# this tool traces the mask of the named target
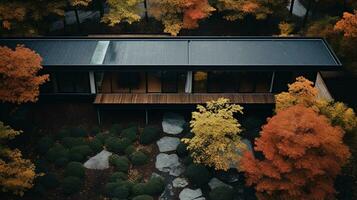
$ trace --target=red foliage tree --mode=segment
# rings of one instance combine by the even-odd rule
[[[350,155],[349,148],[342,143],[343,131],[338,127],[334,127],[330,125],[326,117],[317,114],[313,109],[304,107],[301,105],[295,105],[280,112],[269,120],[267,124],[262,127],[261,137],[256,140],[254,149],[263,153],[264,159],[260,160],[255,158],[251,153],[245,153],[241,161],[241,169],[245,172],[247,184],[255,186],[259,200],[260,199],[333,199],[335,192],[333,185],[334,179],[340,172],[342,165],[345,164]]]
[[[210,14],[212,12],[215,10],[213,7],[211,7],[207,0],[185,0],[184,3],[185,7],[183,17],[183,28],[189,29],[193,29],[198,27],[198,22],[199,20],[207,18]]]
[[[48,80],[48,75],[37,75],[38,71],[43,68],[41,67],[42,58],[38,54],[31,50],[22,46],[18,46],[13,50],[7,47],[0,47],[0,101],[7,102],[17,103],[30,102],[35,102],[39,94],[39,86]]]

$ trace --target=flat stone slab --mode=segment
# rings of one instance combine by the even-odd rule
[[[175,178],[172,183],[173,187],[178,188],[183,188],[187,186],[188,185],[188,181],[184,178]]]
[[[179,199],[182,200],[194,200],[202,196],[202,192],[201,189],[191,190],[193,189],[186,188],[182,190],[179,195]]]
[[[178,176],[182,174],[184,170],[184,169],[183,165],[179,162],[179,158],[178,158],[177,154],[169,154],[161,153],[157,155],[156,159],[155,166],[159,171],[164,172],[169,172],[170,175],[174,176]]]
[[[176,150],[178,145],[179,145],[180,141],[180,139],[176,137],[170,137],[166,136],[157,141],[157,144],[159,148],[160,153],[161,152],[167,152]]]
[[[163,119],[162,123],[163,131],[164,132],[168,134],[172,134],[175,135],[181,133],[183,130],[183,126],[185,123],[184,117],[175,113],[165,113]]]
[[[109,158],[112,154],[112,153],[105,150],[102,150],[101,152],[96,155],[92,157],[87,161],[84,163],[84,167],[90,169],[103,170],[109,168]]]
[[[212,191],[214,188],[215,188],[223,186],[225,187],[232,188],[234,188],[230,185],[229,185],[214,177],[214,178],[211,179],[208,184]]]

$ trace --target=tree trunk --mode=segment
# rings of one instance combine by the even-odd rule
[[[291,15],[293,13],[293,9],[295,1],[296,0],[291,0],[290,9],[289,10]]]
[[[308,7],[306,9],[306,13],[303,19],[302,27],[306,27],[305,26],[308,20],[308,18],[312,4],[312,1],[314,0],[309,0],[308,5]]]
[[[147,22],[149,22],[148,15],[147,1],[148,0],[144,0],[145,16],[146,23]]]
[[[98,3],[99,5],[100,18],[102,18],[104,14],[104,5],[103,4],[104,2],[100,0]]]
[[[74,9],[77,25],[79,33],[80,31],[81,33],[81,28],[79,16],[78,11],[76,7],[74,7]]]

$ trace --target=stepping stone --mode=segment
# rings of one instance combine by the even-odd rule
[[[214,188],[215,188],[223,186],[225,187],[232,188],[234,188],[230,185],[229,185],[214,177],[214,178],[211,179],[208,184],[212,191]]]
[[[155,166],[159,171],[164,172],[169,172],[169,174],[173,176],[177,176],[181,175],[184,170],[184,169],[183,165],[179,162],[179,158],[178,158],[177,154],[169,154],[161,153],[157,155],[156,159]]]
[[[102,150],[101,152],[96,155],[92,157],[87,161],[84,163],[84,167],[90,169],[94,169],[101,170],[109,168],[109,158],[112,154],[112,153],[105,150]]]
[[[182,190],[179,195],[179,199],[182,200],[194,200],[202,196],[202,192],[201,189],[191,190],[193,189],[186,188]]]
[[[173,187],[178,188],[183,188],[187,186],[188,185],[188,181],[184,178],[178,178],[174,179],[172,183]]]
[[[181,133],[183,130],[183,126],[185,123],[184,117],[175,113],[165,113],[162,122],[163,132],[174,135]]]
[[[160,152],[165,152],[172,151],[176,150],[178,145],[179,145],[180,141],[180,139],[176,137],[170,137],[166,136],[157,141],[157,144],[159,148]]]

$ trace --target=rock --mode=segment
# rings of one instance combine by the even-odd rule
[[[162,123],[163,131],[164,132],[168,134],[172,134],[175,135],[181,133],[183,130],[183,126],[185,123],[183,116],[173,113],[165,113],[163,119]]]
[[[253,150],[252,143],[247,139],[242,139],[242,141],[245,145],[246,143],[247,149],[247,151],[250,151],[254,156],[253,152]],[[240,166],[238,162],[231,162],[230,164],[230,168],[236,169],[238,167],[236,166]],[[243,154],[241,150],[242,149],[236,149],[237,154],[241,155],[242,156]]]
[[[206,198],[204,197],[200,197],[195,199],[193,200],[206,200]]]
[[[180,139],[176,137],[168,137],[166,136],[157,141],[157,144],[159,148],[160,152],[165,152],[172,151],[176,150],[178,145],[179,145],[180,141]]]
[[[187,186],[188,185],[188,181],[184,178],[175,178],[172,183],[173,187],[178,188],[182,188]]]
[[[101,152],[96,155],[92,157],[87,161],[84,163],[84,167],[90,169],[94,169],[101,170],[109,168],[109,156],[113,155],[112,154],[112,153],[105,150],[102,150]]]
[[[160,174],[153,172],[151,176],[151,178],[160,178],[164,179]]]
[[[193,200],[198,198],[202,196],[202,192],[201,189],[191,190],[193,189],[186,188],[182,190],[179,195],[179,199],[182,200]]]
[[[240,175],[236,168],[235,170],[234,168],[233,170],[233,168],[226,171],[217,171],[216,173],[216,177],[220,180],[226,183],[232,183],[236,182],[240,180]]]
[[[232,188],[234,188],[230,185],[229,185],[214,177],[214,178],[211,179],[208,184],[212,191],[214,188],[215,188],[223,186],[225,187]]]
[[[177,154],[169,154],[161,153],[157,155],[156,159],[155,166],[159,171],[164,172],[169,172],[169,174],[175,176],[179,176],[184,171],[184,167],[183,166],[179,161]]]

